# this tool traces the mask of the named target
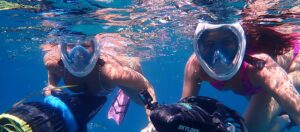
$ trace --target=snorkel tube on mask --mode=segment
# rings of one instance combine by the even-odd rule
[[[195,32],[194,51],[198,59],[200,64],[203,69],[210,77],[220,81],[227,80],[231,79],[238,71],[242,63],[245,54],[246,46],[246,40],[242,26],[238,23],[228,24],[217,24],[199,23]],[[223,37],[218,38],[225,39],[223,40],[212,39],[215,34],[221,35],[219,34],[222,33]],[[230,37],[224,37],[224,36],[228,35]]]
[[[75,38],[77,37],[72,38],[73,36],[69,36],[72,37],[69,39],[65,39],[64,37],[64,41],[59,44],[60,53],[62,62],[63,62],[65,68],[73,75],[77,77],[83,77],[89,74],[94,68],[98,60],[100,53],[100,46],[95,40],[90,38],[86,39],[80,38]]]

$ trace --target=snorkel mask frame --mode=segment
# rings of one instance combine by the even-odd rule
[[[74,70],[69,62],[70,62],[69,58],[65,56],[65,55],[62,51],[62,45],[66,44],[61,42],[60,42],[58,46],[62,62],[63,62],[65,68],[73,75],[77,77],[83,77],[88,75],[94,68],[97,63],[98,60],[100,55],[100,45],[97,40],[96,41],[94,37],[91,41],[92,42],[94,46],[94,52],[93,50],[92,55],[89,61],[89,63],[84,69],[80,71]],[[91,40],[86,39],[85,41],[89,41]],[[73,44],[76,45],[81,45],[79,44]],[[75,45],[74,47],[76,47]]]
[[[231,24],[211,24],[203,22],[199,22],[195,31],[194,38],[195,36],[194,43],[194,53],[195,53],[200,64],[204,71],[212,78],[222,81],[231,79],[238,71],[241,66],[245,54],[246,46],[246,39],[244,31],[242,27],[238,22]],[[221,27],[225,27],[229,29],[237,36],[239,44],[239,48],[235,57],[233,61],[237,62],[237,64],[233,65],[233,66],[230,70],[230,71],[224,74],[219,74],[215,73],[213,69],[206,63],[205,62],[204,58],[201,57],[199,49],[198,41],[203,32],[208,29],[217,29]]]

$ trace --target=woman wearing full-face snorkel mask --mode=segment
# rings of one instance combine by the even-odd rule
[[[289,128],[296,124],[299,124],[299,95],[297,91],[300,87],[300,57],[299,53],[300,47],[299,37],[300,35],[299,31],[300,27],[296,24],[284,20],[298,20],[294,18],[299,18],[299,2],[291,2],[289,7],[284,9],[279,9],[279,5],[281,5],[283,1],[275,0],[247,0],[247,5],[238,13],[241,17],[240,22],[245,38],[246,50],[240,67],[238,59],[233,59],[232,64],[222,62],[227,62],[232,58],[231,54],[227,54],[226,50],[219,50],[213,46],[205,49],[214,49],[215,52],[210,53],[211,57],[207,58],[205,52],[208,50],[202,50],[202,55],[197,55],[202,46],[194,46],[195,53],[189,59],[185,68],[185,74],[182,98],[192,95],[197,95],[199,91],[199,85],[203,81],[208,81],[216,88],[222,90],[233,90],[235,93],[244,95],[249,98],[249,104],[245,114],[245,118],[249,131],[284,131],[285,128]],[[204,34],[200,36],[210,36],[211,39],[218,39],[223,36],[228,38],[228,32],[220,36],[215,33],[211,33],[213,29],[220,30],[216,28],[222,27],[222,24],[217,24],[199,24],[200,27],[204,27],[203,25],[210,28],[199,28],[195,34],[195,45],[197,40],[201,41],[197,35]],[[198,1],[199,3],[192,1],[199,6],[205,6],[205,1]],[[224,59],[220,61],[215,61],[222,57]],[[270,12],[274,11],[280,11],[274,14]],[[225,13],[221,15],[234,15]],[[221,10],[225,9],[222,4]],[[236,74],[234,69],[238,69]],[[201,29],[205,29],[206,33]],[[214,2],[209,3],[214,5]],[[220,18],[227,18],[222,16]],[[218,10],[216,8],[211,9]]]
[[[123,48],[118,44],[129,41],[116,34],[99,34],[94,37],[87,37],[78,35],[64,36],[60,44],[46,44],[41,47],[46,53],[44,57],[44,61],[47,69],[48,69],[48,86],[44,89],[44,93],[46,96],[53,95],[58,92],[61,92],[53,88],[57,86],[60,79],[63,79],[65,85],[70,85],[75,87],[68,88],[72,91],[85,97],[82,101],[75,101],[71,102],[71,108],[78,126],[78,131],[86,131],[86,125],[100,109],[106,101],[106,96],[113,91],[116,87],[120,88],[115,99],[108,112],[108,118],[115,120],[117,124],[121,123],[125,115],[130,99],[140,104],[141,102],[138,96],[139,91],[146,90],[150,92],[152,97],[155,99],[154,90],[148,81],[141,73],[140,64],[134,59],[124,57],[122,53],[118,53],[115,51],[111,51],[111,49],[116,49],[120,50]],[[150,122],[147,127],[153,128]],[[91,102],[87,104],[79,104],[89,101]],[[111,45],[114,48],[107,47]],[[96,98],[103,99],[101,100],[94,99]],[[94,98],[93,102],[90,98]],[[148,115],[148,110],[145,111]]]
[[[290,52],[296,53],[290,59],[290,66],[294,65],[297,61],[299,51],[293,49],[293,45],[299,45],[299,38],[295,37],[291,37],[281,36],[273,30],[266,28],[261,28],[254,34],[254,27],[245,27],[238,23],[228,24],[219,24],[199,23],[195,32],[194,49],[194,53],[189,59],[185,68],[183,89],[182,98],[198,95],[199,87],[202,81],[208,81],[211,85],[219,90],[231,90],[236,93],[250,98],[248,107],[245,114],[245,120],[249,131],[270,131],[273,126],[272,121],[276,120],[280,112],[284,112],[288,114],[291,120],[298,124],[300,123],[300,112],[298,108],[300,105],[300,96],[296,89],[298,85],[292,81],[286,70],[282,68],[283,64],[277,63],[275,58]],[[257,44],[263,44],[263,40],[272,38],[275,40],[270,40],[277,49],[263,48],[263,46]],[[277,109],[276,101],[282,110]]]

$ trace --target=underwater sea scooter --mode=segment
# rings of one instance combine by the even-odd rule
[[[146,106],[147,108],[151,110],[150,114],[150,118],[154,126],[158,132],[247,132],[247,129],[241,116],[239,116],[237,112],[229,108],[218,101],[214,99],[208,97],[198,96],[193,96],[187,97],[174,104],[159,104],[156,102],[152,103],[152,98],[146,89],[139,94],[140,98]]]
[[[66,93],[61,91],[57,92],[52,90],[52,95],[44,97],[44,102],[22,102],[15,105],[10,109],[4,113],[0,115],[0,132],[9,132],[13,131],[20,132],[73,132],[78,131],[82,132],[87,131],[86,124],[94,117],[98,110],[100,110],[107,98],[103,96],[95,96],[84,94],[75,94],[70,96]]]

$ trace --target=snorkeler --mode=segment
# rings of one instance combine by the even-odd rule
[[[199,86],[201,82],[206,81],[219,90],[231,90],[236,93],[250,98],[248,107],[245,116],[245,120],[248,130],[257,132],[262,131],[269,131],[273,120],[279,115],[280,111],[285,111],[298,125],[300,122],[299,108],[300,104],[300,96],[295,87],[300,87],[293,84],[291,77],[287,74],[288,70],[283,69],[273,58],[291,52],[295,53],[289,59],[289,66],[296,65],[299,51],[293,49],[293,46],[299,45],[299,38],[282,35],[278,33],[270,28],[245,26],[239,23],[227,24],[219,24],[199,23],[195,32],[194,48],[194,52],[189,59],[185,67],[182,98],[190,96],[196,96],[199,91]],[[278,109],[278,103],[279,105],[281,109]]]
[[[139,92],[146,89],[156,101],[153,88],[145,77],[142,75],[139,63],[130,59],[126,59],[119,57],[121,54],[110,55],[110,51],[105,51],[110,49],[101,47],[105,45],[113,45],[112,48],[116,48],[122,43],[117,40],[124,40],[117,35],[98,34],[93,38],[79,35],[63,36],[62,42],[59,44],[46,44],[41,47],[46,53],[44,57],[44,61],[45,65],[48,70],[48,86],[44,89],[44,93],[47,97],[53,92],[53,88],[57,86],[60,79],[63,79],[65,85],[76,85],[76,87],[70,88],[71,91],[77,93],[84,93],[93,96],[105,96],[111,92],[118,86],[121,90],[117,93],[119,94],[112,106],[109,112],[109,118],[114,118],[118,124],[122,120],[127,109],[126,106],[129,102],[129,98],[138,104],[142,104],[138,97]],[[149,123],[145,130],[152,130],[153,126],[148,117]],[[100,108],[95,108],[91,113],[97,112]],[[146,110],[146,114],[148,115],[150,111]],[[86,123],[90,120],[87,120],[83,123]],[[107,39],[109,38],[114,38],[111,40]],[[87,118],[85,117],[77,117],[80,118]],[[77,115],[74,115],[76,119]]]

